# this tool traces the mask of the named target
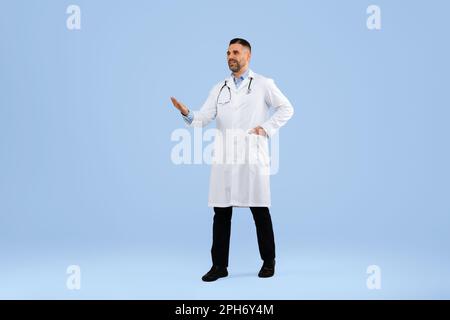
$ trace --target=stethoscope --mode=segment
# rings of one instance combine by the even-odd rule
[[[229,98],[227,101],[223,102],[220,103],[224,104],[225,104],[231,101],[231,90],[229,86],[227,85],[227,81],[226,79],[220,90],[219,91],[216,101],[216,105],[217,104],[219,103],[219,98],[221,94],[223,89],[226,87],[227,87],[229,94]],[[250,94],[252,90],[251,87],[252,82],[253,78],[254,77],[249,77],[249,81],[247,89],[247,94]]]

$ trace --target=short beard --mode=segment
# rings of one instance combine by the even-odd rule
[[[230,66],[230,64],[228,64],[230,70],[234,73],[238,72],[240,71],[242,67],[238,61],[236,61],[236,65],[235,63],[234,67]]]

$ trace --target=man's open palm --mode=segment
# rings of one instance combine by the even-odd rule
[[[178,100],[173,97],[171,97],[171,100],[173,104],[182,114],[186,116],[187,115],[189,111],[187,107],[182,103],[178,101]]]

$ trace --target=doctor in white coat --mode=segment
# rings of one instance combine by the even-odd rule
[[[227,275],[231,223],[232,207],[250,207],[256,226],[259,249],[263,264],[258,274],[261,278],[273,277],[275,269],[275,248],[273,228],[269,208],[271,204],[270,189],[270,162],[268,141],[292,116],[294,112],[291,104],[275,84],[273,80],[253,72],[249,67],[251,55],[251,44],[244,39],[236,38],[230,41],[227,53],[228,66],[232,72],[230,76],[216,84],[210,91],[207,99],[199,111],[192,111],[172,96],[172,103],[181,113],[188,126],[205,126],[215,119],[217,129],[214,144],[214,151],[211,170],[208,205],[214,208],[213,241],[211,252],[213,265],[209,271],[201,278],[205,281],[214,281]],[[270,115],[271,107],[274,112]]]

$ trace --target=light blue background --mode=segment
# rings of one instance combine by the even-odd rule
[[[1,1],[0,20],[0,298],[261,299],[371,299],[450,298],[449,135],[449,1],[190,1],[21,1]],[[280,170],[272,179],[272,212],[277,248],[277,276],[267,280],[255,276],[261,265],[254,226],[249,209],[234,209],[229,274],[229,278],[206,284],[199,278],[210,268],[212,210],[207,207],[208,165],[172,165],[170,132],[185,125],[168,98],[173,95],[195,110],[201,106],[212,86],[229,74],[224,54],[230,39],[239,35],[253,44],[252,70],[274,79],[293,104],[296,114],[280,132]],[[372,3],[381,6],[382,30],[372,32],[366,28],[366,7]],[[81,6],[81,31],[71,31],[66,28],[66,8],[70,3]],[[81,291],[66,290],[66,268],[73,263],[81,267]],[[381,266],[382,290],[366,289],[366,267],[373,264]]]

